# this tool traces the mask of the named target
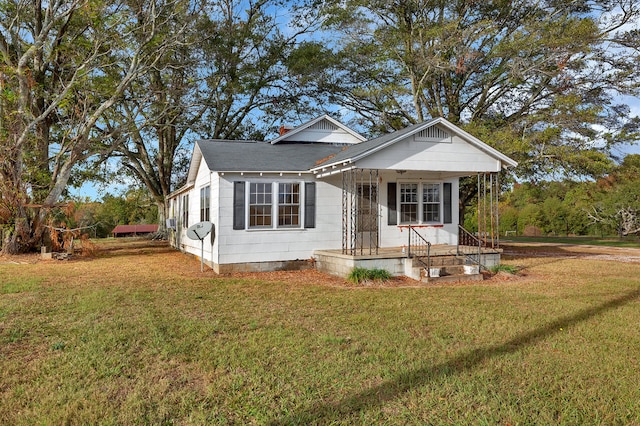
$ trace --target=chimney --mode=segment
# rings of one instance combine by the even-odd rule
[[[279,129],[279,135],[281,136],[289,132],[292,128],[288,126],[282,125]]]

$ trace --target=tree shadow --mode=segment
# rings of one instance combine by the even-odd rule
[[[557,333],[562,329],[589,319],[593,317],[627,304],[640,296],[640,288],[624,295],[594,307],[582,310],[572,315],[562,317],[544,326],[528,332],[522,333],[501,344],[472,350],[455,357],[446,362],[404,373],[377,386],[365,390],[335,403],[315,404],[301,411],[293,413],[287,416],[274,419],[268,424],[274,425],[287,424],[329,423],[342,419],[351,414],[377,406],[381,406],[386,402],[400,397],[410,390],[424,385],[438,378],[459,374],[472,369],[488,359],[514,353],[528,346],[532,346]]]

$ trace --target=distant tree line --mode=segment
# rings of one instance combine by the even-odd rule
[[[543,235],[563,236],[578,235],[623,236],[640,235],[640,155],[633,154],[625,157],[623,162],[604,177],[579,181],[571,180],[553,180],[531,181],[516,183],[503,193],[499,208],[501,235],[526,235],[530,236]],[[477,213],[471,209],[465,219],[466,226],[471,230],[477,227]]]

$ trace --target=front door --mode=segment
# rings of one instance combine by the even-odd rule
[[[356,247],[360,249],[364,248],[369,249],[378,247],[379,227],[378,202],[377,186],[369,184],[359,184],[357,196],[357,230]]]

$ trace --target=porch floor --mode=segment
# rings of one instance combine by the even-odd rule
[[[369,250],[358,250],[358,254],[354,255],[348,254],[343,254],[341,249],[335,250],[316,250],[314,254],[317,269],[323,272],[345,277],[356,267],[371,269],[376,268],[384,269],[396,276],[404,275],[418,280],[422,279],[422,267],[414,265],[413,259],[409,258],[406,248],[403,253],[403,246],[378,248],[378,253],[369,254]],[[443,245],[432,245],[430,250],[431,264],[435,267],[441,267],[451,270],[456,269],[452,266],[464,264],[457,256],[458,250],[462,253],[472,255],[478,255],[478,247],[467,246]],[[486,267],[491,267],[499,263],[502,249],[496,248],[480,248],[480,263]]]
[[[406,248],[400,246],[396,247],[382,247],[378,249],[378,253],[369,253],[369,249],[357,250],[355,255],[347,254],[342,253],[342,249],[330,250],[316,250],[315,254],[356,260],[375,259],[389,259],[406,258],[408,255]],[[456,256],[458,247],[454,245],[441,244],[439,245],[432,245],[430,251],[430,256]],[[478,247],[470,246],[459,246],[460,252],[466,254],[478,254]],[[503,251],[501,248],[481,248],[480,254],[497,254]]]

